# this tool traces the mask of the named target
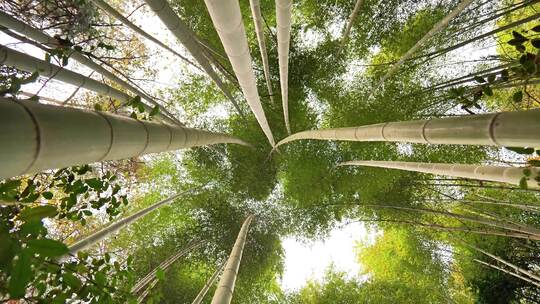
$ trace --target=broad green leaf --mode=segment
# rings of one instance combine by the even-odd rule
[[[42,256],[49,257],[56,257],[61,256],[70,252],[67,246],[61,242],[55,240],[49,239],[37,239],[35,240],[31,240],[27,242],[28,248],[29,250]]]
[[[53,193],[48,191],[44,192],[43,191],[42,195],[44,198],[49,200],[53,198]]]
[[[156,272],[156,278],[161,281],[165,280],[165,273],[163,269],[159,268]]]
[[[522,101],[523,99],[523,93],[522,91],[518,91],[514,93],[512,97],[512,100],[517,103]]]
[[[53,206],[47,205],[44,206],[30,207],[23,209],[20,215],[20,218],[27,222],[33,220],[39,220],[43,218],[52,217],[56,216],[58,213],[57,208]]]
[[[152,116],[154,116],[158,114],[159,112],[159,106],[156,105],[151,111],[149,115]]]
[[[31,260],[31,253],[23,249],[20,253],[14,263],[10,276],[8,287],[9,293],[11,298],[16,299],[21,298],[25,296],[26,288],[32,277]]]

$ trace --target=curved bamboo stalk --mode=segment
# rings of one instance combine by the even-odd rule
[[[183,125],[181,122],[174,118],[174,116],[152,98],[143,92],[129,84],[92,60],[76,50],[72,50],[70,57],[82,64],[108,78],[136,95],[140,96],[154,105],[158,106],[160,109],[160,115],[168,121],[177,124]],[[56,39],[39,30],[32,27],[0,11],[0,25],[6,27],[22,34],[29,38],[54,49],[62,45],[57,39]]]
[[[219,275],[223,270],[225,266],[225,263],[222,263],[222,265],[216,269],[216,270],[208,280],[203,287],[196,297],[193,301],[192,304],[200,304],[204,298],[208,291],[215,283],[216,282]]]
[[[125,217],[93,233],[74,243],[68,247],[70,254],[74,254],[91,246],[101,240],[118,231],[128,225],[136,221],[155,210],[172,202],[179,197],[192,191],[197,188],[193,188],[186,191],[182,192],[160,201],[133,214]]]
[[[243,117],[243,112],[238,104],[231,94],[229,90],[225,85],[221,79],[213,69],[199,44],[191,34],[191,31],[188,27],[175,13],[168,4],[166,0],[144,0],[152,10],[160,19],[170,31],[184,46],[221,91],[231,102],[239,114]]]
[[[343,48],[348,40],[349,35],[355,20],[358,14],[363,3],[363,0],[357,0],[344,30],[342,40],[340,44],[340,48]]]
[[[107,13],[115,18],[123,24],[138,34],[147,39],[151,41],[162,48],[170,52],[181,59],[187,63],[200,70],[200,68],[194,63],[174,50],[163,43],[137,26],[119,12],[102,0],[90,0],[95,4],[101,9]]]
[[[22,102],[12,99],[0,98],[0,175],[0,179],[57,168],[102,161],[122,159],[152,153],[177,150],[184,148],[221,143],[234,143],[244,145],[249,145],[240,139],[223,134],[147,121],[142,121],[103,112],[99,112],[27,102]]]
[[[338,166],[344,166],[348,165],[355,166],[364,166],[402,170],[457,177],[479,180],[492,181],[520,185],[520,180],[525,176],[524,171],[529,172],[527,183],[528,188],[535,189],[540,189],[539,182],[534,179],[540,174],[540,169],[533,167],[513,167],[491,166],[460,164],[429,163],[413,162],[385,161],[347,161],[339,164]]]
[[[540,283],[537,282],[521,275],[517,273],[512,272],[500,267],[487,262],[476,259],[473,260],[485,266],[498,270],[510,275],[518,278],[534,285],[538,287],[540,287]]]
[[[225,267],[224,272],[221,278],[212,300],[211,304],[228,304],[231,302],[233,294],[236,278],[240,264],[249,226],[254,217],[253,215],[249,215],[244,222],[241,228]]]
[[[540,133],[540,109],[523,111],[506,112],[434,119],[384,123],[362,126],[331,129],[313,130],[296,133],[280,141],[276,147],[292,141],[303,139],[355,141],[364,142],[371,141],[404,142],[430,144],[451,144],[517,147],[540,147],[540,137],[536,135]]]
[[[258,122],[272,147],[276,145],[261,104],[257,88],[255,76],[252,67],[252,63],[239,5],[238,0],[205,0],[205,2],[214,25],[242,89],[244,96],[248,103]]]
[[[158,265],[158,266],[153,269],[145,276],[138,281],[132,288],[130,292],[133,293],[137,293],[141,291],[145,287],[153,280],[156,279],[156,275],[158,270],[160,269],[165,271],[174,263],[180,258],[184,256],[191,251],[196,248],[200,247],[204,243],[200,240],[198,241],[190,242],[186,247],[181,249]]]
[[[378,82],[373,88],[369,95],[370,98],[383,84],[389,77],[393,76],[398,69],[417,51],[430,39],[435,35],[448,26],[449,22],[470,5],[474,0],[463,0],[447,15],[433,26],[430,30],[405,53],[399,60],[399,61],[392,65],[385,75]]]
[[[260,8],[260,4],[259,0],[250,0],[250,5],[256,33],[262,60],[264,73],[268,92],[272,105],[274,102],[273,93],[270,75],[269,67],[269,63],[268,56],[266,48],[266,43],[263,28],[263,22]]]
[[[292,0],[276,0],[276,11],[277,31],[278,53],[278,58],[280,73],[281,95],[286,129],[288,134],[291,134],[289,119],[288,102],[288,64],[289,56],[290,36],[291,24]]]
[[[148,296],[149,292],[157,285],[158,281],[158,279],[154,279],[144,291],[137,299],[137,303],[139,304],[143,303],[144,299]]]

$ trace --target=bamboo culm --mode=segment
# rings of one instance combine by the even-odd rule
[[[290,135],[291,133],[289,118],[288,103],[288,72],[289,68],[288,64],[289,58],[290,36],[291,26],[292,4],[292,0],[276,0],[277,43],[278,45],[278,58],[281,89],[282,106],[284,115],[285,126],[288,134]]]
[[[276,147],[292,141],[303,139],[332,140],[354,141],[365,142],[375,141],[421,143],[426,144],[445,144],[478,145],[510,147],[540,147],[540,137],[536,134],[540,134],[540,109],[533,110],[472,115],[468,116],[440,118],[425,120],[418,120],[398,122],[391,122],[355,127],[350,127],[331,129],[312,130],[296,133],[280,141]]]
[[[235,283],[242,256],[243,250],[245,244],[250,223],[254,217],[253,215],[249,215],[244,222],[241,228],[225,267],[217,288],[211,302],[213,304],[228,304],[231,302],[234,290]]]
[[[244,141],[224,134],[148,121],[143,121],[98,111],[92,111],[20,101],[14,99],[0,98],[0,143],[0,179],[8,178],[20,175],[39,172],[43,170],[59,168],[108,160],[118,160],[153,153],[169,151],[198,146],[222,143],[233,143],[247,145]]]

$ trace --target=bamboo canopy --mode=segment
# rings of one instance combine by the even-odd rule
[[[378,82],[371,91],[370,96],[380,88],[386,80],[392,76],[407,60],[411,58],[413,54],[419,50],[425,43],[435,35],[447,27],[451,20],[468,7],[474,0],[462,0],[451,12],[438,22],[399,59],[399,61],[392,65],[385,75]]]
[[[254,217],[253,215],[249,215],[244,222],[241,228],[225,267],[224,271],[214,295],[211,304],[229,304],[232,299],[236,278],[240,264],[249,226]]]
[[[474,179],[479,180],[501,182],[510,184],[519,185],[522,178],[526,177],[524,171],[529,172],[527,183],[527,187],[533,189],[540,189],[539,182],[534,179],[539,176],[540,168],[532,167],[528,168],[514,167],[492,166],[457,164],[431,163],[390,161],[349,161],[338,164],[341,166],[347,165],[354,166],[363,166],[403,170],[456,177]]]
[[[276,147],[292,141],[303,139],[352,141],[366,142],[375,141],[420,143],[427,144],[446,144],[479,145],[513,147],[540,147],[540,108],[524,111],[504,112],[456,117],[440,118],[425,120],[418,120],[398,122],[391,122],[355,127],[350,127],[331,129],[313,130],[296,133],[280,141]]]
[[[276,0],[276,9],[277,31],[278,55],[278,59],[280,74],[281,94],[285,125],[288,134],[291,134],[289,119],[288,104],[288,64],[289,56],[290,36],[291,24],[292,4],[292,0]]]
[[[182,44],[199,64],[206,73],[223,93],[231,102],[240,115],[244,115],[238,104],[231,94],[229,90],[218,75],[213,69],[198,42],[196,41],[187,25],[178,17],[168,4],[166,0],[145,0],[146,3],[165,25],[169,30]]]
[[[275,142],[262,106],[260,100],[255,77],[252,66],[252,62],[250,54],[238,0],[205,0],[206,5],[209,12],[215,28],[219,36],[240,85],[245,98],[267,138],[270,144],[274,146]]]
[[[183,125],[181,122],[174,118],[174,116],[152,98],[143,92],[129,84],[78,51],[73,49],[69,57],[71,58],[115,82],[136,95],[138,95],[155,105],[159,106],[160,110],[159,115],[165,118],[167,121],[178,124]],[[0,25],[20,33],[29,38],[49,47],[54,48],[61,46],[61,43],[56,39],[39,30],[32,27],[0,11]]]
[[[233,143],[247,145],[244,141],[224,134],[148,121],[143,121],[102,112],[92,111],[27,102],[4,98],[0,98],[0,150],[0,179],[31,173],[39,172],[43,170],[97,162],[105,160],[117,160],[152,153],[177,150],[184,148],[221,143]]]
[[[270,75],[268,55],[266,49],[266,45],[263,28],[263,21],[260,8],[260,4],[259,0],[250,0],[250,6],[254,22],[255,30],[260,50],[263,67],[264,74],[266,82],[268,92],[271,102],[274,103],[273,92]]]

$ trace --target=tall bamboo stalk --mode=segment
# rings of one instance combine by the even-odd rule
[[[192,304],[200,304],[211,287],[214,285],[218,278],[220,273],[222,272],[226,264],[224,263],[220,266],[219,266],[205,284],[201,290],[193,301]]]
[[[353,9],[349,17],[349,19],[345,27],[343,32],[343,36],[340,44],[340,48],[344,47],[348,40],[349,35],[355,20],[358,14],[363,3],[363,0],[357,0]]]
[[[122,159],[152,153],[176,150],[191,147],[221,143],[232,143],[247,145],[242,140],[223,134],[147,121],[137,120],[107,113],[41,104],[33,102],[23,102],[12,99],[0,98],[0,166],[0,179],[57,168],[102,161]]]
[[[206,5],[214,25],[229,59],[239,83],[242,89],[244,96],[268,140],[273,147],[275,142],[264,112],[260,99],[252,66],[252,63],[238,0],[205,0]]]
[[[80,63],[97,72],[120,85],[121,86],[135,94],[140,96],[154,105],[158,106],[160,109],[160,115],[170,122],[182,125],[174,116],[152,98],[143,92],[129,84],[78,51],[76,50],[71,50],[70,58],[72,58]],[[53,49],[61,46],[60,41],[35,28],[20,21],[3,12],[0,11],[0,25],[13,30],[22,34],[29,38]]]
[[[212,300],[211,304],[228,304],[231,302],[233,294],[236,278],[240,264],[249,226],[254,217],[253,215],[249,215],[244,222],[241,228],[225,267],[223,275],[222,275]]]
[[[240,107],[226,86],[218,75],[213,69],[199,44],[191,34],[191,31],[185,22],[181,20],[171,8],[166,0],[145,0],[145,1],[155,14],[156,14],[169,30],[186,48],[216,85],[231,102],[240,115],[243,116],[243,113]]]
[[[438,22],[418,41],[400,58],[398,62],[391,66],[387,72],[379,81],[373,88],[369,95],[371,97],[383,84],[389,77],[393,76],[398,69],[416,52],[430,39],[435,35],[447,27],[451,20],[468,7],[474,0],[462,0],[451,12]]]
[[[528,188],[536,189],[540,189],[539,182],[534,179],[539,176],[540,168],[532,167],[525,168],[521,167],[488,166],[480,165],[455,164],[433,163],[410,162],[388,161],[347,161],[339,164],[339,166],[351,165],[352,166],[363,166],[403,170],[433,174],[488,181],[500,182],[519,185],[522,178],[526,177]],[[527,177],[524,172],[527,172]]]
[[[102,0],[90,0],[95,4],[101,9],[107,13],[115,18],[123,24],[141,36],[151,41],[162,48],[170,52],[184,61],[196,68],[201,69],[197,65],[187,58],[183,56],[157,39],[153,36],[149,34],[133,23],[119,12]]]
[[[269,67],[269,63],[268,56],[266,48],[266,43],[263,28],[263,22],[260,8],[260,4],[259,0],[250,0],[250,5],[256,33],[257,38],[261,55],[263,65],[263,69],[267,87],[268,92],[272,105],[274,102],[273,93],[270,75]]]
[[[152,270],[146,275],[137,282],[132,288],[130,292],[133,293],[137,293],[141,291],[145,287],[153,280],[156,278],[157,271],[161,269],[165,271],[174,263],[180,258],[184,256],[191,251],[196,248],[200,247],[204,243],[200,241],[194,241],[189,243],[186,247],[179,250],[174,254],[165,260]]]
[[[172,202],[179,197],[190,192],[194,190],[193,188],[188,190],[174,195],[170,197],[160,201],[133,214],[125,217],[93,233],[74,243],[68,247],[70,254],[74,254],[91,246],[101,240],[116,232],[130,224],[136,221],[155,210]]]
[[[277,31],[278,53],[278,59],[280,74],[281,93],[285,124],[287,132],[290,136],[291,133],[289,120],[288,101],[288,64],[289,56],[290,36],[291,24],[292,4],[292,0],[276,0],[276,11]]]
[[[536,134],[540,134],[540,109],[523,111],[507,112],[477,115],[396,122],[391,122],[362,126],[331,129],[313,130],[296,133],[280,141],[276,147],[292,141],[303,139],[358,141],[362,142],[371,141],[402,142],[433,144],[447,144],[480,145],[514,147],[540,147],[540,137]]]

